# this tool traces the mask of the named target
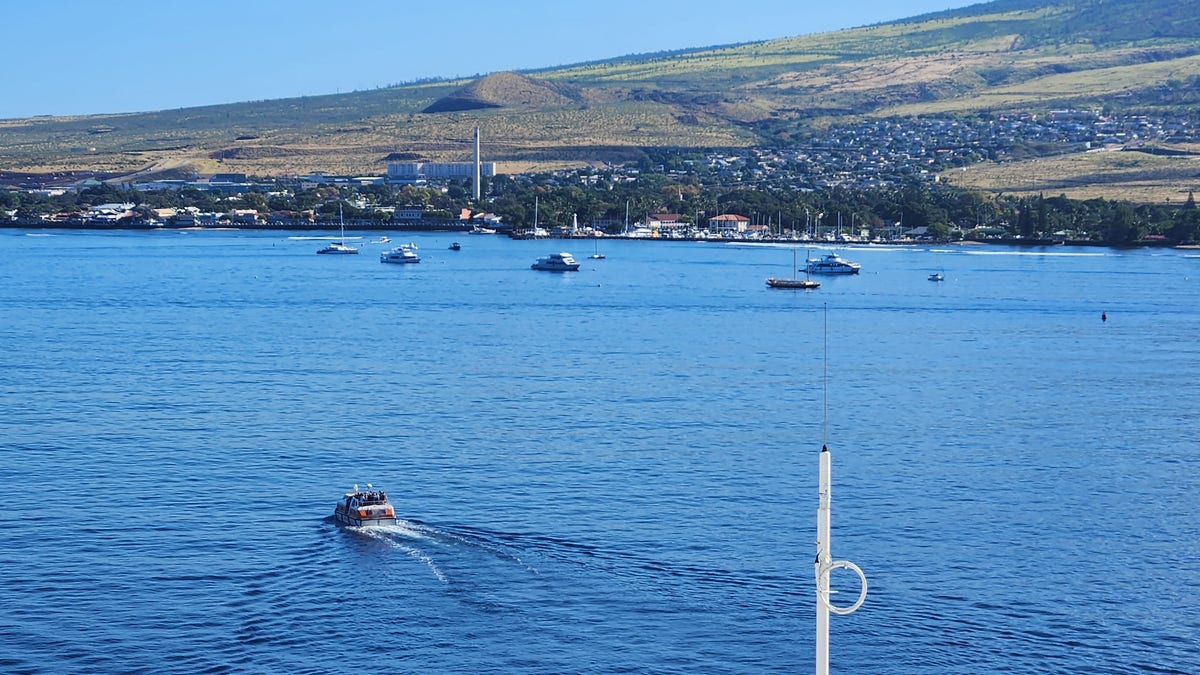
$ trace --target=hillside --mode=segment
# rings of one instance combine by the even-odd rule
[[[448,161],[468,159],[472,127],[482,127],[486,154],[505,172],[552,165],[628,161],[649,147],[724,148],[790,144],[827,125],[875,117],[1039,111],[1070,107],[1192,112],[1200,100],[1200,17],[1191,0],[999,0],[965,8],[855,29],[739,45],[635,56],[524,73],[496,73],[478,80],[434,82],[344,94],[122,115],[0,120],[0,171],[38,173],[89,170],[109,175],[233,171],[261,175],[295,172],[380,173],[389,155]]]

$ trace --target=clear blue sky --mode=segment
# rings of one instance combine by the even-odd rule
[[[28,0],[4,3],[0,36],[0,118],[146,111],[367,89],[429,77],[452,77],[554,66],[639,53],[753,41],[849,28],[974,4],[976,0],[483,0],[412,2],[406,0]]]

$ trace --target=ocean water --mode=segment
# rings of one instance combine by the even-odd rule
[[[360,256],[317,256],[322,240],[276,232],[101,232],[0,230],[0,673],[795,673],[813,670],[817,453],[825,442],[833,454],[833,555],[859,564],[871,583],[863,608],[831,620],[832,668],[847,673],[1200,673],[1200,252],[980,246],[850,247],[839,252],[864,266],[858,277],[826,278],[814,292],[769,290],[763,279],[792,273],[790,246],[604,240],[605,260],[590,260],[594,243],[415,233],[419,265],[380,265],[373,233],[359,238]],[[369,482],[388,491],[402,521],[394,528],[340,528],[328,518],[343,491]],[[584,263],[572,275],[531,271],[533,258],[565,248]],[[834,585],[853,598],[857,581],[838,571]]]

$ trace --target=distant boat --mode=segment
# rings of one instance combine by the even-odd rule
[[[390,243],[390,238],[386,236],[382,236],[377,239],[375,243],[383,244]]]
[[[449,246],[449,250],[452,250],[457,251],[461,250],[461,246],[459,242],[454,242]]]
[[[366,490],[360,490],[356,484],[352,491],[348,492],[338,501],[334,511],[334,517],[340,524],[352,526],[363,526],[396,525],[397,522],[393,506],[391,505],[385,492],[376,489],[369,483]]]
[[[570,253],[564,252],[554,253],[547,256],[540,257],[531,265],[531,269],[537,270],[563,272],[568,271],[576,271],[580,268],[580,263],[576,261]]]
[[[944,280],[944,274],[940,272],[936,272],[929,275],[928,280],[932,281],[939,282]]]
[[[341,235],[341,241],[333,242],[316,252],[319,254],[357,254],[359,249],[344,244],[345,237],[344,234],[344,223],[342,217],[342,208],[339,201],[339,224]]]
[[[598,250],[598,239],[594,239],[594,248],[595,252],[589,257],[592,259],[605,259],[605,255],[600,253]]]
[[[780,278],[770,277],[766,279],[767,285],[772,288],[789,289],[814,289],[819,287],[820,283],[812,280],[807,277],[807,269],[806,272],[806,278],[802,279],[798,278],[796,256],[796,250],[793,249],[793,278]]]
[[[421,260],[415,251],[417,247],[412,244],[403,244],[390,250],[380,253],[380,263],[396,263],[400,264],[409,263],[417,263]]]
[[[822,258],[809,258],[806,262],[806,272],[812,274],[858,274],[862,265],[841,258],[835,253],[831,253]]]

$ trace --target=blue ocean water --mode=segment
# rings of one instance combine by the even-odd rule
[[[314,256],[323,242],[276,232],[101,232],[0,230],[0,671],[16,673],[400,673],[792,673],[812,671],[818,450],[825,441],[833,454],[833,554],[859,564],[872,584],[860,611],[831,619],[833,670],[877,673],[1200,672],[1200,252],[980,246],[851,247],[840,252],[864,266],[858,277],[824,278],[817,292],[769,290],[763,279],[793,271],[788,246],[636,241],[601,241],[606,260],[588,260],[593,243],[436,234],[411,235],[424,259],[417,265],[380,265],[372,234],[359,238],[360,256]],[[388,490],[402,520],[396,528],[341,529],[328,519],[336,499],[352,485],[369,482]],[[534,258],[564,248],[585,263],[577,274],[531,272]],[[853,593],[854,579],[835,576],[835,585]]]

